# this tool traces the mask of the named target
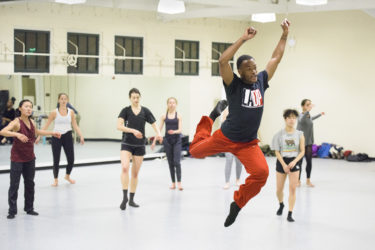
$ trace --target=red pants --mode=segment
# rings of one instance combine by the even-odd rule
[[[247,172],[251,175],[246,178],[245,184],[241,185],[238,191],[234,191],[234,200],[241,209],[248,201],[259,193],[261,189],[265,184],[268,177],[269,171],[267,163],[263,154],[258,145],[259,140],[255,140],[246,143],[240,142],[234,142],[223,135],[221,129],[217,130],[211,137],[212,126],[213,122],[208,116],[203,116],[197,127],[195,136],[190,146],[190,154],[196,158],[203,158],[207,156],[222,152],[229,152],[233,154],[241,161]]]

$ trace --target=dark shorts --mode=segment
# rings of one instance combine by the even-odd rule
[[[127,151],[132,153],[132,155],[139,156],[144,156],[145,154],[145,146],[132,146],[125,144],[121,144],[121,151]]]
[[[295,172],[300,171],[302,163],[302,158],[291,170],[291,172]],[[280,163],[278,159],[276,165],[276,170],[277,172],[285,174],[284,170],[281,163]],[[287,157],[283,157],[284,162],[288,165],[288,164],[296,158],[293,157],[291,158]]]

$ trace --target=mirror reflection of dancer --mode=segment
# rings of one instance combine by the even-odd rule
[[[268,165],[261,150],[258,145],[257,132],[260,124],[263,111],[264,97],[264,93],[268,86],[268,82],[273,76],[284,52],[290,23],[285,19],[281,25],[283,32],[279,41],[265,70],[258,73],[256,64],[254,58],[248,55],[242,55],[237,60],[237,67],[240,78],[233,72],[229,62],[242,44],[251,39],[256,35],[257,31],[251,27],[246,29],[245,33],[220,56],[219,63],[220,74],[223,80],[229,107],[229,115],[219,130],[215,131],[211,137],[212,125],[215,120],[226,107],[226,101],[220,101],[211,113],[209,117],[203,116],[197,127],[195,135],[190,147],[190,152],[193,157],[200,158],[221,152],[231,152],[242,162],[246,170],[250,175],[245,182],[234,194],[234,200],[231,204],[229,214],[224,224],[227,227],[233,224],[242,207],[252,198],[257,195],[265,184],[269,173]]]
[[[3,114],[3,115],[0,121],[0,130],[4,128],[15,118],[16,114],[16,112],[14,108],[13,107],[15,103],[16,99],[13,97],[7,101],[7,107]],[[10,145],[13,141],[13,137],[9,137],[9,138],[1,136],[0,137],[0,144],[10,143]]]
[[[297,129],[304,132],[305,140],[306,141],[305,145],[306,173],[307,176],[306,185],[310,187],[314,187],[310,179],[311,178],[312,164],[312,144],[314,144],[314,137],[313,120],[314,120],[326,114],[323,112],[315,116],[311,117],[310,113],[311,109],[312,111],[313,105],[310,99],[305,99],[301,101],[302,113],[299,115]],[[299,174],[299,181],[298,186],[302,185],[301,184],[300,180],[302,169],[301,167],[301,170]]]
[[[298,178],[302,163],[301,159],[303,158],[305,149],[305,140],[303,134],[303,132],[295,129],[295,125],[298,117],[298,113],[296,110],[288,109],[284,111],[283,115],[285,122],[285,128],[280,131],[273,137],[272,144],[272,150],[274,150],[277,158],[276,169],[277,195],[280,205],[276,215],[281,215],[284,207],[283,198],[283,191],[287,175],[289,178],[289,210],[287,220],[290,222],[294,222],[292,214],[296,199],[296,190],[298,183]]]
[[[166,114],[161,116],[160,122],[160,126],[159,128],[161,132],[165,122],[166,127],[165,136],[163,142],[169,166],[172,183],[170,189],[176,189],[176,176],[177,178],[177,185],[179,190],[182,191],[183,190],[181,182],[181,152],[182,146],[181,141],[182,123],[182,119],[181,115],[177,113],[176,109],[177,103],[177,99],[173,97],[167,98],[167,110]],[[155,139],[152,145],[152,149],[155,147],[156,141]]]
[[[58,138],[62,135],[57,132],[51,132],[43,130],[39,130],[36,126],[34,121],[31,119],[33,103],[28,100],[22,100],[17,111],[16,112],[18,117],[8,124],[8,126],[1,130],[0,133],[2,136],[14,138],[13,145],[11,151],[10,183],[8,195],[9,209],[7,219],[13,219],[17,213],[17,200],[21,174],[23,176],[25,188],[25,205],[24,210],[27,214],[37,216],[38,214],[34,209],[34,201],[35,185],[34,181],[35,173],[35,166],[34,143],[36,135],[45,135],[43,136],[51,135]]]
[[[131,105],[122,109],[118,117],[117,125],[117,129],[123,132],[123,136],[120,155],[122,168],[121,177],[121,181],[123,192],[123,199],[119,209],[125,210],[128,201],[129,175],[130,161],[132,158],[132,167],[131,172],[129,205],[133,207],[139,207],[139,205],[134,202],[134,197],[138,182],[138,176],[143,160],[145,153],[146,136],[145,135],[145,122],[151,124],[156,133],[156,139],[161,143],[163,139],[157,126],[155,118],[149,109],[140,105],[140,99],[141,95],[138,89],[134,88],[129,91],[129,97]]]
[[[83,146],[84,142],[84,138],[78,125],[76,120],[76,116],[73,110],[67,107],[68,102],[69,100],[68,95],[64,93],[60,93],[58,96],[58,107],[50,113],[47,121],[43,129],[47,129],[54,120],[54,127],[53,131],[61,133],[61,138],[52,138],[51,142],[53,157],[53,168],[54,182],[51,186],[58,187],[58,178],[60,163],[61,150],[63,147],[66,157],[67,161],[66,174],[64,178],[66,180],[71,184],[75,184],[75,180],[71,179],[70,176],[73,169],[74,163],[74,143],[72,133],[72,126],[80,138],[80,142]],[[38,136],[36,143],[38,143],[40,139]]]

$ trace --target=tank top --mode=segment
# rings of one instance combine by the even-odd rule
[[[29,118],[30,124],[30,128],[28,128],[26,124],[19,118],[18,117],[20,125],[20,130],[17,132],[25,135],[29,139],[28,142],[24,143],[21,141],[16,137],[14,139],[11,151],[11,161],[14,162],[27,162],[31,161],[35,159],[34,149],[35,133],[35,129],[30,119]]]
[[[181,134],[168,134],[168,131],[171,130],[178,130],[178,122],[179,124],[177,113],[176,111],[175,116],[173,119],[169,119],[168,116],[168,111],[166,114],[165,122],[166,126],[165,137],[168,141],[171,144],[175,144],[181,136],[179,135]]]
[[[71,125],[71,109],[67,108],[68,110],[67,114],[66,116],[62,116],[59,112],[58,107],[56,110],[56,117],[54,123],[54,127],[53,131],[61,133],[62,135],[72,130]]]

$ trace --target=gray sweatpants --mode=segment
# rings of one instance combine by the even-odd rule
[[[226,160],[225,171],[225,181],[228,182],[229,182],[231,173],[233,158],[235,159],[236,165],[236,178],[239,179],[240,179],[240,177],[242,169],[242,165],[239,159],[232,154],[227,152],[228,153],[225,153]]]

